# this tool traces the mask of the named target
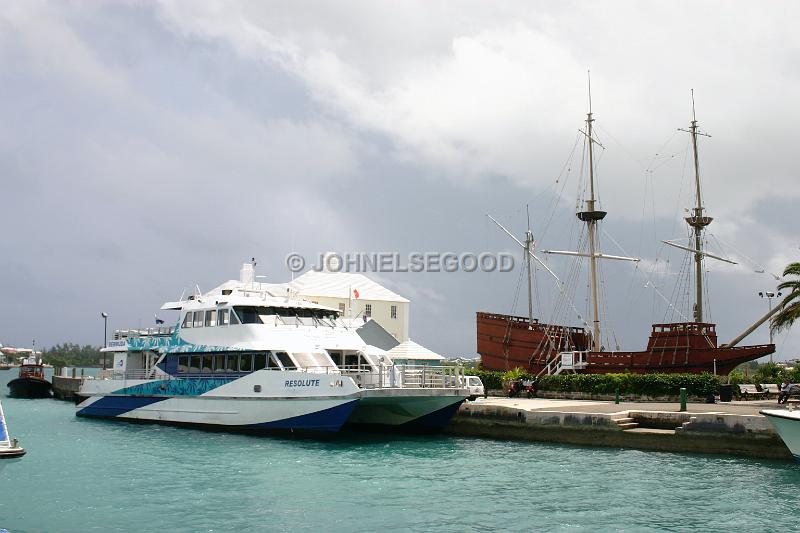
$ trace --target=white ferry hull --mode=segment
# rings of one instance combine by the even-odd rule
[[[441,389],[437,390],[421,389],[367,389],[362,392],[361,399],[348,421],[348,425],[358,425],[411,430],[439,430],[445,427],[468,395],[466,391],[457,389]]]
[[[78,405],[78,416],[121,419],[131,421],[169,423],[179,425],[227,429],[232,431],[265,430],[318,431],[335,432],[347,421],[359,399],[347,398],[244,399],[203,397],[115,396],[92,396]]]
[[[773,409],[759,411],[761,414],[765,415],[775,428],[777,432],[795,458],[796,463],[800,463],[800,411],[793,411]]]
[[[259,371],[237,379],[216,378],[144,380],[96,380],[83,382],[80,394],[88,397],[78,405],[77,416],[120,419],[130,421],[153,422],[239,431],[262,431],[277,430],[334,432],[339,430],[349,417],[359,401],[359,392],[352,380],[333,374]]]

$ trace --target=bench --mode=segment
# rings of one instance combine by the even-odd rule
[[[780,392],[780,387],[776,384],[762,384],[762,390],[765,392],[767,397],[777,397]]]
[[[763,391],[759,391],[755,384],[740,384],[738,385],[740,393],[745,399],[754,398],[762,398],[766,396],[767,392]]]

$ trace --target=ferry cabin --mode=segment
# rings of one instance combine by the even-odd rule
[[[170,327],[143,330],[117,331],[110,351],[116,351],[112,375],[129,378],[152,378],[157,370],[175,377],[195,378],[204,377],[235,378],[263,369],[281,371],[343,372],[357,374],[379,372],[381,358],[368,355],[361,350],[364,343],[335,310],[312,304],[308,306],[256,305],[204,306],[195,299],[192,308],[181,311],[179,332]],[[298,345],[298,331],[301,327],[307,331],[306,344]],[[191,302],[181,302],[184,307]]]

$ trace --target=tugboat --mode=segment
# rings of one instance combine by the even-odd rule
[[[23,448],[19,447],[16,439],[12,439],[9,435],[2,406],[0,403],[0,459],[13,458],[17,458],[23,456],[26,452]]]
[[[19,372],[19,376],[8,383],[9,390],[9,396],[20,398],[46,398],[50,397],[52,384],[44,378],[44,366],[39,363],[27,363],[20,366]]]

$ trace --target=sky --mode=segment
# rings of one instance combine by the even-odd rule
[[[708,249],[739,264],[706,261],[709,316],[718,326],[721,343],[735,336],[768,310],[758,291],[774,290],[785,264],[800,259],[800,238],[789,224],[800,193],[793,130],[800,119],[800,36],[796,29],[800,6],[791,2],[438,2],[172,1],[56,2],[28,0],[6,3],[0,15],[0,243],[0,343],[15,346],[103,343],[102,311],[109,313],[109,329],[151,324],[160,305],[197,285],[204,291],[237,276],[241,263],[255,256],[258,274],[278,283],[290,279],[284,257],[294,251],[312,259],[325,252],[508,252],[520,255],[518,247],[486,217],[489,213],[521,239],[529,221],[538,249],[575,249],[581,230],[575,216],[586,182],[583,129],[588,108],[587,71],[591,71],[592,108],[598,142],[596,176],[601,208],[609,212],[599,237],[604,253],[641,257],[640,263],[603,263],[603,322],[605,345],[643,349],[652,323],[679,319],[690,298],[684,252],[663,246],[660,240],[687,238],[683,211],[694,203],[689,135],[693,90],[700,129],[700,168],[705,208],[712,217]],[[411,338],[443,355],[475,357],[475,311],[528,314],[519,268],[511,273],[377,273],[368,275],[411,300]],[[543,320],[579,324],[588,317],[586,261],[541,255],[544,262],[575,289],[568,307],[541,268],[535,274],[535,315]],[[776,336],[778,360],[800,356],[800,333],[792,331]],[[762,325],[746,343],[767,343],[767,327]]]

